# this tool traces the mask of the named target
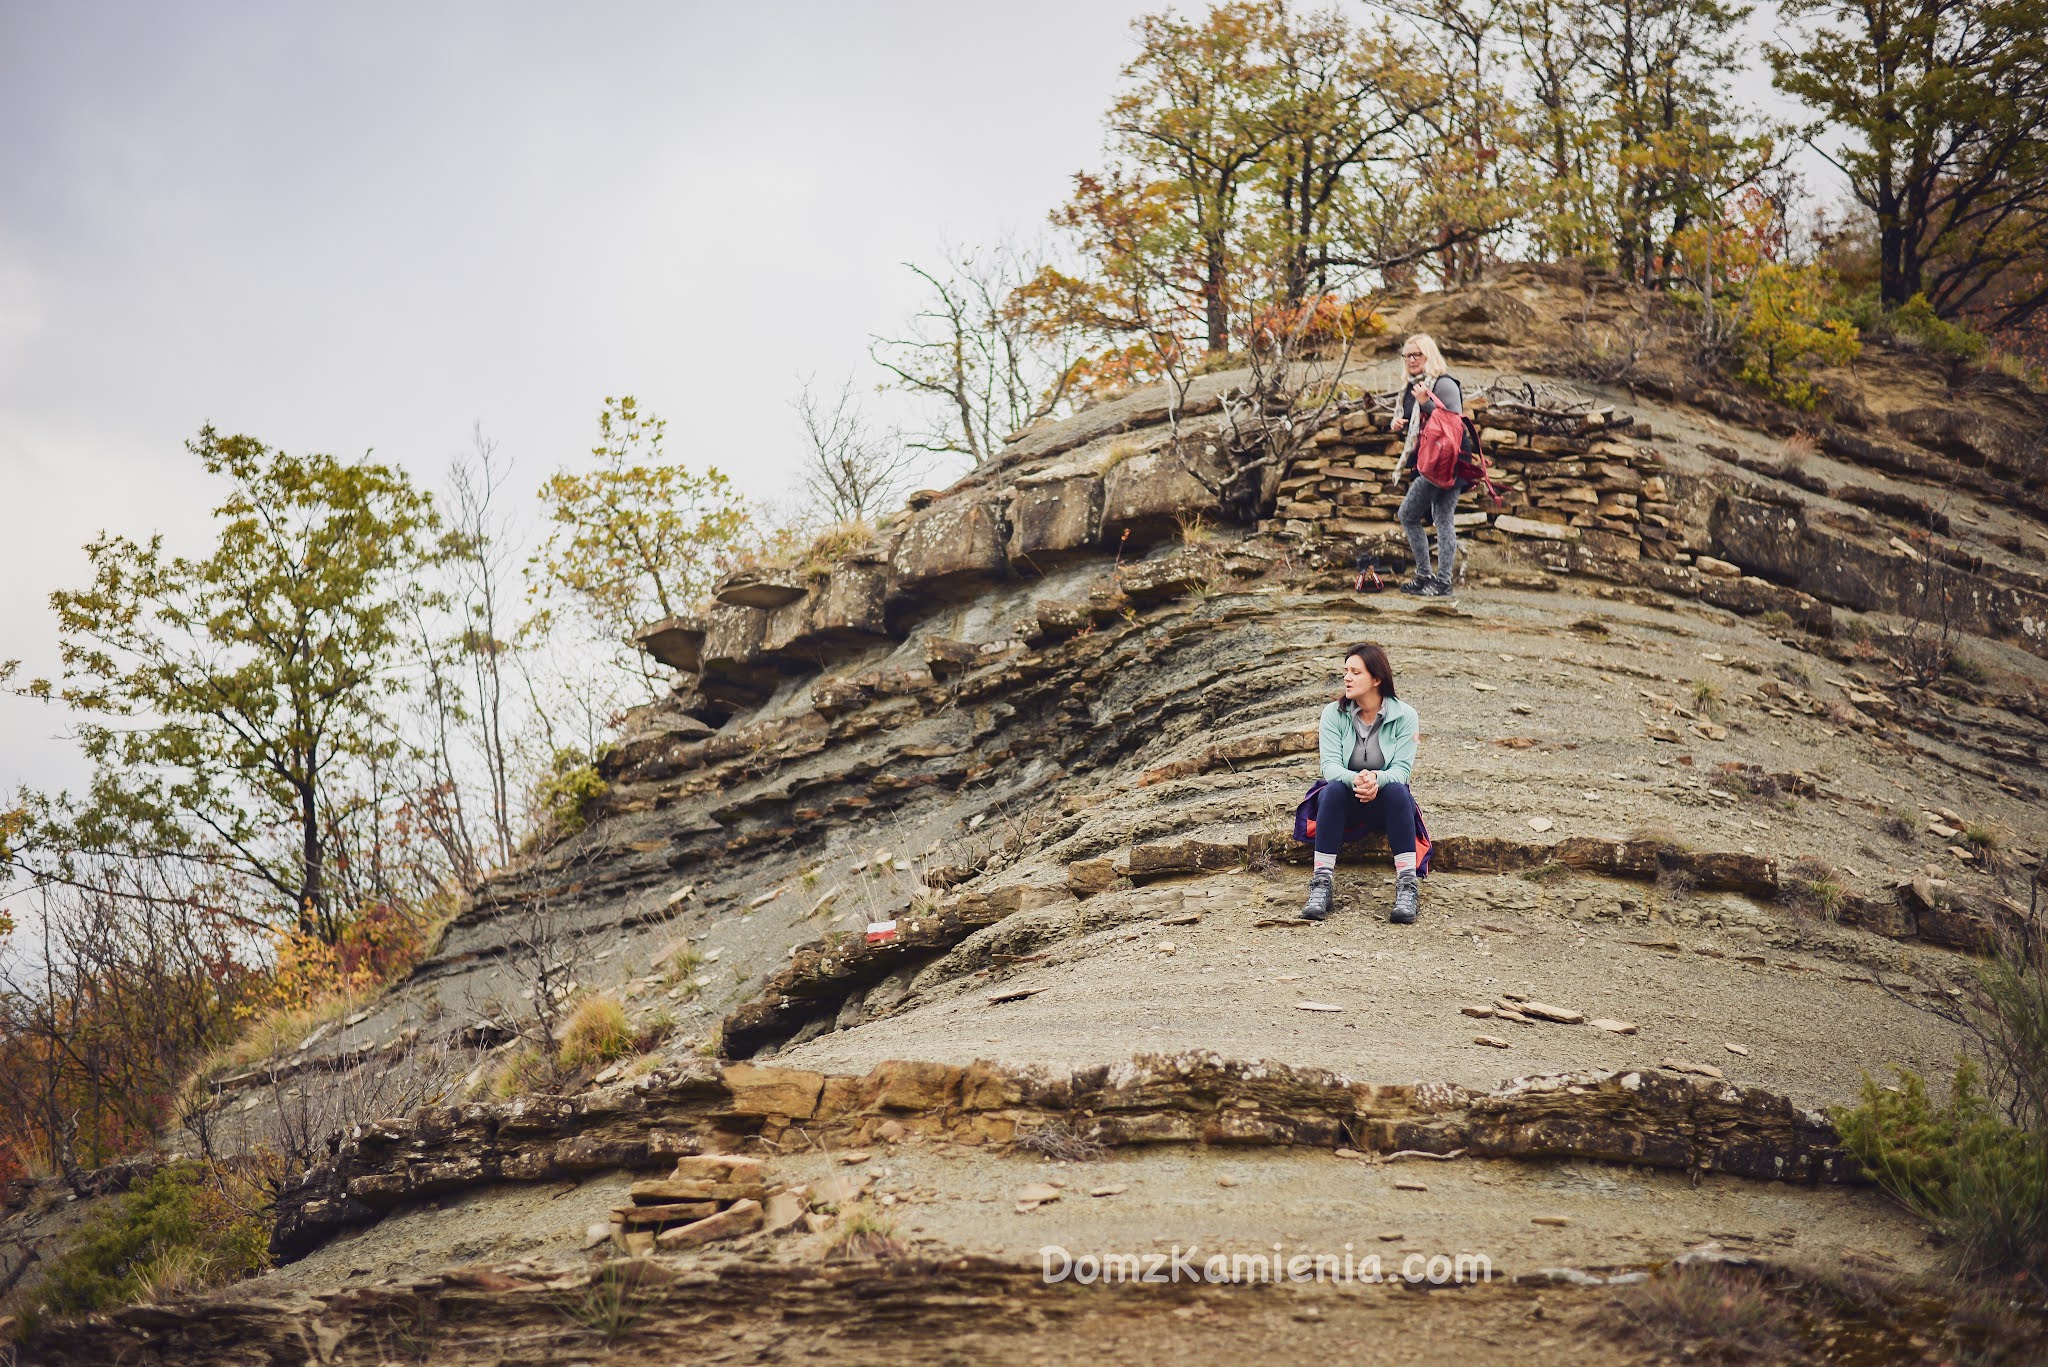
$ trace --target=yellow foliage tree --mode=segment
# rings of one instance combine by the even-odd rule
[[[663,450],[666,423],[627,397],[606,399],[600,418],[600,442],[592,451],[595,469],[557,472],[544,483],[539,496],[554,527],[536,558],[544,594],[564,593],[584,610],[606,636],[624,643],[649,622],[687,612],[707,597],[714,583],[731,565],[745,539],[750,521],[747,505],[728,477],[712,466],[699,473],[667,460]]]
[[[1742,352],[1737,377],[1798,408],[1812,409],[1825,392],[1810,374],[1814,365],[1846,365],[1861,352],[1859,329],[1841,317],[1831,317],[1831,290],[1824,271],[1819,266],[1776,263],[1760,266],[1751,278],[1740,337]]]

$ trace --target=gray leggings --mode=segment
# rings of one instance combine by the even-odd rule
[[[1458,487],[1440,488],[1418,474],[1413,479],[1397,515],[1409,539],[1418,577],[1426,572],[1429,560],[1425,523],[1433,520],[1437,533],[1437,574],[1447,585],[1450,581],[1457,550],[1454,518],[1459,496]]]

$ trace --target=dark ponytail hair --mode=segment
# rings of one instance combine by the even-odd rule
[[[1378,643],[1364,642],[1349,647],[1345,653],[1345,658],[1358,657],[1370,676],[1377,681],[1383,698],[1397,698],[1393,669],[1385,651]],[[1339,701],[1343,700],[1340,690]]]

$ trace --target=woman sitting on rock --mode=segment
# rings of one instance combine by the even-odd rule
[[[1428,837],[1408,788],[1416,747],[1418,720],[1415,710],[1397,698],[1392,668],[1383,647],[1372,642],[1352,646],[1345,655],[1341,698],[1327,705],[1321,715],[1319,741],[1321,777],[1297,810],[1295,839],[1314,842],[1314,873],[1301,918],[1320,922],[1331,914],[1334,897],[1334,871],[1340,847],[1374,830],[1385,834],[1396,871],[1396,887],[1390,922],[1411,925],[1419,913],[1419,877],[1427,873]]]
[[[1450,597],[1456,554],[1455,517],[1460,490],[1455,483],[1445,488],[1424,477],[1418,467],[1398,512],[1415,561],[1415,579],[1401,586],[1402,592],[1421,596]],[[1430,334],[1415,334],[1403,344],[1405,379],[1392,425],[1395,432],[1405,434],[1404,449],[1391,481],[1397,483],[1402,473],[1416,463],[1420,434],[1439,405],[1452,413],[1463,414],[1462,388],[1449,373],[1441,353]],[[1434,522],[1437,536],[1436,572],[1431,573],[1426,524]]]

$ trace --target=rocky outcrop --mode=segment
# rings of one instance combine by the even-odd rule
[[[1071,1072],[897,1060],[855,1077],[745,1064],[664,1070],[633,1084],[571,1098],[540,1097],[504,1105],[429,1107],[337,1137],[331,1159],[285,1187],[278,1199],[272,1255],[294,1260],[334,1235],[407,1206],[494,1183],[543,1182],[600,1170],[652,1171],[702,1151],[732,1151],[756,1138],[772,1142],[798,1124],[809,1142],[872,1142],[879,1125],[969,1145],[1010,1143],[1051,1124],[1105,1146],[1162,1144],[1346,1146],[1372,1153],[1405,1149],[1502,1157],[1581,1158],[1774,1180],[1859,1181],[1826,1119],[1769,1092],[1651,1068],[1524,1079],[1484,1094],[1448,1084],[1369,1085],[1326,1071],[1197,1055],[1146,1056]]]
[[[53,1367],[101,1367],[105,1364],[295,1367],[421,1362],[458,1367],[593,1360],[700,1361],[713,1341],[734,1342],[734,1325],[792,1323],[848,1359],[897,1361],[936,1332],[1005,1331],[1024,1334],[1041,1325],[1069,1288],[1045,1286],[1037,1272],[987,1257],[954,1256],[789,1264],[748,1260],[683,1271],[657,1259],[629,1257],[578,1268],[473,1267],[311,1296],[234,1294],[128,1307],[107,1315],[42,1329],[22,1359]],[[630,1323],[632,1343],[615,1342]]]
[[[1895,611],[1927,622],[1937,628],[2009,639],[2036,653],[2048,653],[2048,581],[2015,582],[2009,573],[1996,580],[1981,565],[1974,568],[1934,560],[1931,547],[1916,548],[1894,536],[1881,546],[1814,526],[1801,506],[1727,495],[1716,502],[1709,527],[1715,544],[1729,560],[1760,577],[1795,587],[1833,603],[1863,611]]]

